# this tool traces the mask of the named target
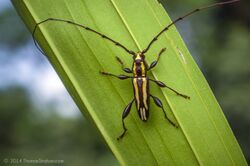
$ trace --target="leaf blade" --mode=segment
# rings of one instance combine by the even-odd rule
[[[154,59],[153,55],[163,47],[170,45],[167,49],[168,55],[163,57],[152,74],[156,78],[167,83],[172,87],[186,93],[191,96],[191,101],[187,101],[174,95],[170,91],[153,86],[151,91],[161,97],[171,119],[176,118],[181,126],[178,131],[165,121],[160,111],[153,111],[160,109],[152,104],[150,120],[145,124],[140,122],[134,106],[131,111],[134,110],[126,120],[127,127],[130,131],[121,142],[117,142],[116,138],[122,130],[120,119],[122,110],[132,98],[131,84],[110,78],[106,78],[99,75],[99,70],[109,71],[118,74],[117,71],[121,71],[119,65],[110,65],[115,63],[115,55],[120,54],[127,65],[132,63],[131,57],[126,55],[124,51],[94,35],[79,29],[65,25],[48,24],[40,27],[42,32],[37,35],[41,45],[48,55],[51,62],[54,66],[67,88],[79,107],[92,118],[108,144],[122,165],[141,164],[142,160],[148,165],[163,165],[168,162],[174,165],[182,165],[186,164],[193,165],[210,165],[222,163],[246,165],[243,155],[210,89],[198,68],[195,64],[178,34],[174,28],[164,35],[148,53],[150,61]],[[144,1],[101,1],[76,1],[72,3],[68,1],[24,1],[22,9],[17,7],[20,1],[14,1],[14,3],[22,15],[27,15],[26,20],[29,28],[34,27],[34,20],[28,18],[35,17],[38,22],[49,17],[63,18],[83,23],[123,43],[129,48],[142,49],[161,28],[170,21],[164,10],[157,2],[152,0]],[[211,140],[205,138],[200,139],[201,134],[203,138],[208,135]],[[46,12],[40,5],[46,5]],[[220,134],[212,130],[224,131]],[[210,142],[218,144],[210,147]],[[209,134],[204,133],[204,129],[208,130]],[[227,142],[222,141],[225,135]],[[180,51],[184,57],[180,58]],[[194,126],[193,120],[198,125]],[[168,69],[174,69],[174,72]],[[204,140],[206,144],[202,145]],[[148,26],[148,28],[141,27]]]

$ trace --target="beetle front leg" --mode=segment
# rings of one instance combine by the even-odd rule
[[[118,140],[122,139],[127,131],[127,128],[126,128],[124,120],[128,115],[131,109],[132,105],[134,101],[134,98],[125,108],[122,115],[122,121],[123,129],[123,133],[116,139]]]
[[[149,67],[148,70],[148,71],[155,67],[157,64],[159,60],[161,55],[166,49],[167,48],[162,48],[158,55],[157,60],[152,62]]]
[[[178,95],[186,99],[190,99],[190,97],[186,95],[182,94],[170,87],[163,83],[163,82],[155,80],[149,79],[151,81],[155,82],[158,86],[163,87],[165,87],[174,92]]]
[[[122,80],[130,78],[134,78],[133,77],[125,75],[116,75],[111,73],[100,71],[101,74],[109,76],[115,77]]]
[[[128,68],[124,67],[124,64],[121,59],[117,56],[116,55],[116,60],[121,64],[122,68],[122,70],[126,72],[127,73],[132,73],[132,70]]]
[[[159,98],[156,97],[150,94],[150,97],[152,97],[156,105],[161,108],[165,116],[165,117],[169,122],[171,124],[175,127],[178,127],[178,125],[168,118],[168,117],[165,111],[162,103]]]

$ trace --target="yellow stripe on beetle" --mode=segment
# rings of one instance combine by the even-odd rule
[[[142,88],[143,96],[143,102],[146,109],[147,111],[148,109],[147,100],[148,96],[147,91],[147,81],[149,81],[145,78],[141,79],[143,80]]]
[[[137,102],[137,108],[139,108],[140,104],[139,96],[139,92],[137,83],[137,79],[133,79],[134,88],[135,92],[133,93],[135,93],[135,97]]]
[[[142,76],[145,76],[145,72],[146,74],[145,70],[145,66],[144,62],[141,62],[141,63]]]

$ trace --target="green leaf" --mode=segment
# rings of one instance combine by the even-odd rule
[[[132,57],[120,48],[94,34],[82,29],[60,22],[48,22],[39,26],[40,29],[36,32],[36,38],[46,54],[74,100],[83,113],[93,120],[112,151],[122,165],[243,165],[247,165],[240,148],[215,98],[202,74],[189,53],[180,36],[174,27],[162,35],[146,55],[147,61],[151,62],[156,59],[161,48],[167,48],[159,63],[149,76],[165,83],[169,86],[192,97],[190,100],[183,99],[167,89],[161,89],[152,83],[150,92],[161,99],[170,118],[179,124],[179,128],[175,128],[166,120],[160,108],[151,101],[150,116],[146,124],[139,119],[135,106],[133,106],[130,115],[124,120],[129,131],[121,141],[115,140],[122,132],[121,116],[123,110],[133,97],[133,92],[131,81],[126,80],[122,81],[98,74],[100,70],[118,74],[122,73],[121,67],[116,61],[115,56],[119,56],[124,61],[126,66],[130,67],[132,63]],[[124,44],[127,48],[137,51],[142,50],[149,42],[170,20],[162,6],[156,0],[76,0],[72,1],[64,0],[13,0],[14,5],[31,32],[36,23],[51,17],[69,20],[88,26]]]

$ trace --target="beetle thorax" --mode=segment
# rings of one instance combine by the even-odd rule
[[[146,67],[144,59],[144,55],[140,53],[137,53],[135,57],[134,56],[133,69],[133,73],[135,77],[145,77],[146,75]]]

